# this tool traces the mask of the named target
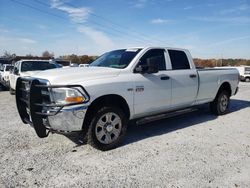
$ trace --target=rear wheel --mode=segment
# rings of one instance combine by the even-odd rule
[[[245,79],[246,82],[250,82],[250,78],[248,77],[246,78]]]
[[[124,139],[127,128],[127,118],[123,111],[120,108],[116,107],[103,107],[103,108],[96,110],[95,114],[92,119],[87,133],[87,139],[89,144],[98,149],[103,150],[109,150],[114,148],[121,144],[122,140]]]
[[[210,108],[212,113],[216,115],[222,115],[227,113],[228,111],[229,106],[230,102],[230,96],[228,91],[224,90],[221,91],[220,90],[213,102],[210,103]]]

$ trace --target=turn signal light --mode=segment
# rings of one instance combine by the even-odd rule
[[[66,97],[65,101],[69,103],[81,103],[85,101],[85,98],[82,96],[79,96],[75,97]]]

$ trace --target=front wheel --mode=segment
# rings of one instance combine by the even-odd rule
[[[220,91],[217,95],[213,102],[210,103],[210,108],[212,113],[216,115],[223,115],[227,113],[229,107],[230,101],[230,96],[228,92],[224,90],[222,91]]]
[[[98,109],[95,111],[95,115],[93,116],[88,130],[87,137],[88,143],[94,147],[101,150],[109,150],[117,147],[122,141],[124,139],[127,128],[127,122],[128,120],[125,114],[120,108],[116,107],[105,107]]]
[[[250,82],[250,78],[248,77],[246,78],[245,79],[246,82]]]

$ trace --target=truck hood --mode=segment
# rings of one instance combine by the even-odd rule
[[[68,68],[62,68],[54,69],[43,71],[38,74],[37,73],[34,77],[48,80],[51,84],[71,84],[78,83],[82,81],[85,81],[97,79],[108,78],[117,76],[120,72],[120,69],[101,67],[70,67]]]
[[[23,72],[22,71],[21,76],[27,76],[27,77],[35,75],[39,73],[40,71],[41,73],[40,69],[39,71],[29,71]]]

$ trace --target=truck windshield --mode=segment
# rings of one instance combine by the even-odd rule
[[[117,50],[105,53],[89,65],[89,66],[93,66],[106,67],[122,69],[128,66],[129,64],[133,59],[140,51],[142,49],[135,48],[137,49],[127,49]]]
[[[50,69],[57,68],[56,64],[51,63],[46,61],[24,61],[23,63],[22,61],[21,70],[22,72],[29,71],[45,70]]]

